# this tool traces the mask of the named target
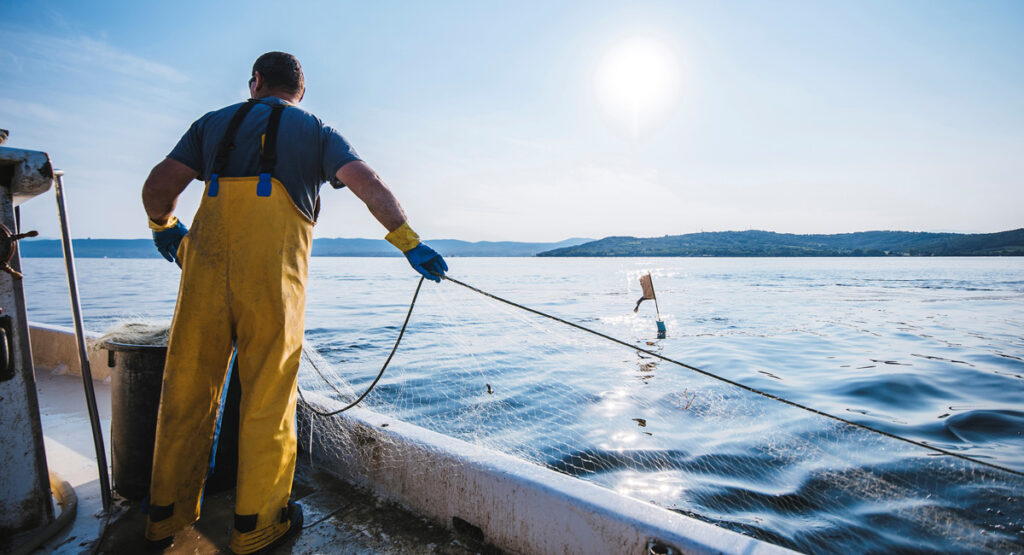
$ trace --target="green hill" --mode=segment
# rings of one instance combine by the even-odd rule
[[[824,235],[800,235],[751,230],[745,231],[709,232],[653,238],[611,237],[574,246],[541,252],[538,256],[604,257],[611,256],[705,256],[750,257],[838,256],[1017,256],[1024,255],[1024,228],[1009,231],[987,234],[932,233],[897,231],[877,231]]]

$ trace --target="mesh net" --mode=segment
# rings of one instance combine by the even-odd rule
[[[946,456],[785,405],[508,306],[446,282],[440,286],[424,288],[403,343],[379,385],[361,402],[363,407],[607,487],[615,491],[784,546],[808,552],[924,551],[1011,552],[1024,549],[1023,480],[1018,476]],[[308,331],[299,384],[307,401],[326,410],[356,399],[374,377],[398,332],[397,325]],[[658,352],[665,348],[663,340],[647,338],[653,319],[635,315],[573,320],[583,325],[633,330],[637,347]],[[313,417],[310,439],[343,456],[356,442],[334,418]],[[379,319],[399,324],[405,308],[392,304]],[[540,293],[531,307],[550,311]],[[379,464],[405,464],[385,457]]]
[[[170,329],[170,322],[164,321],[134,320],[122,321],[110,327],[99,337],[91,341],[91,347],[96,348],[101,348],[103,344],[108,342],[132,345],[163,346],[167,345]]]

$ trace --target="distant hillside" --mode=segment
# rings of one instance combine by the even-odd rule
[[[931,233],[896,231],[878,231],[825,235],[782,234],[764,231],[744,231],[710,232],[654,238],[610,237],[574,246],[542,252],[538,256],[584,257],[631,256],[712,256],[751,257],[840,256],[1024,256],[1024,228],[997,233],[983,234]]]
[[[580,238],[574,238],[552,243],[496,242],[483,241],[472,242],[450,239],[426,240],[428,244],[444,256],[501,257],[529,257],[548,250],[569,247],[592,241],[592,239]],[[398,256],[402,255],[395,248],[384,240],[374,239],[356,239],[333,238],[314,240],[312,256]]]
[[[1015,230],[989,234],[928,233],[897,231],[877,231],[827,235],[782,234],[764,231],[712,232],[654,238],[613,237],[597,240],[575,238],[553,243],[491,242],[470,242],[450,239],[428,240],[429,244],[445,256],[500,257],[556,256],[567,257],[642,256],[730,256],[737,257],[842,256],[1024,256],[1024,228]],[[149,239],[76,239],[72,244],[77,258],[156,258],[160,256]],[[314,240],[312,255],[327,257],[356,257],[401,256],[396,249],[382,239],[323,238]],[[52,238],[19,241],[21,257],[63,257],[61,242]]]
[[[482,241],[478,242],[469,242],[448,239],[427,241],[430,245],[444,255],[485,257],[490,256],[505,256],[514,257],[533,256],[549,250],[575,246],[593,241],[593,239],[585,238],[571,238],[555,243],[529,243],[505,241],[499,242]]]
[[[505,257],[516,257],[533,256],[543,251],[573,246],[593,240],[585,238],[574,238],[558,242],[542,243],[502,242],[470,242],[447,239],[426,241],[444,256]],[[150,239],[75,239],[72,244],[76,258],[160,258],[159,254]],[[313,241],[312,256],[361,257],[402,256],[393,246],[381,239],[321,238]],[[21,257],[58,258],[63,256],[61,241],[52,239],[27,239],[19,242]]]
[[[115,239],[73,239],[72,244],[75,258],[159,258],[162,256],[156,251],[153,241],[149,239],[133,239],[129,240]],[[18,242],[21,257],[54,258],[63,258],[62,241],[54,239],[26,239]]]

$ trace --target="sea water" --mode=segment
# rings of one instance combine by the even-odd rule
[[[1015,551],[1024,547],[1024,478],[850,427],[509,306],[448,283],[425,283],[398,354],[366,405],[417,424],[523,458],[642,499],[787,546],[808,551]],[[484,290],[746,386],[883,431],[1024,473],[1024,258],[452,258],[449,275]],[[311,260],[305,336],[350,387],[359,392],[373,379],[394,341],[416,285],[416,277],[402,258],[315,258]],[[100,331],[125,320],[171,320],[180,272],[164,260],[81,259],[77,264],[86,329]],[[23,259],[29,319],[37,322],[71,325],[63,260]],[[658,297],[632,310],[641,294],[638,277],[650,271]],[[669,332],[659,338],[655,322],[658,311]]]

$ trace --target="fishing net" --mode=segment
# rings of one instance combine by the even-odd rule
[[[632,350],[501,303],[448,282],[424,285],[404,339],[381,382],[359,405],[737,531],[806,552],[1024,552],[1023,477],[917,447],[767,399],[638,351],[644,349],[829,412],[1020,472],[1024,465],[1024,267],[1010,259],[824,260],[659,260],[654,266],[639,260],[456,259],[452,276],[499,295],[627,341]],[[393,345],[416,285],[403,259],[314,259],[311,264],[307,313],[307,347],[299,378],[304,398],[319,408],[333,411],[366,390]],[[165,261],[83,261],[83,298],[88,327],[102,330],[120,320],[170,319],[178,276],[162,271]],[[25,281],[33,320],[70,326],[60,260],[26,259],[37,279]],[[359,440],[339,419],[314,417],[301,439],[304,449],[344,453],[357,450]],[[650,301],[631,312],[642,292],[638,280],[650,268],[668,335],[658,339]],[[380,465],[410,466],[381,450]]]
[[[404,339],[384,377],[359,406],[486,448],[493,449],[651,503],[783,546],[807,552],[1012,552],[1024,549],[1024,477],[941,454],[796,408],[696,373],[639,350],[692,361],[715,360],[707,353],[719,348],[737,349],[728,342],[759,338],[763,357],[733,359],[721,372],[730,376],[758,375],[772,382],[799,376],[799,369],[787,368],[785,346],[789,327],[772,324],[741,330],[719,322],[713,338],[704,337],[715,312],[694,306],[692,322],[664,313],[671,333],[663,340],[656,336],[652,314],[632,314],[639,272],[627,271],[616,287],[585,291],[571,284],[536,290],[515,289],[519,302],[632,342],[632,350],[490,299],[449,282],[423,288]],[[310,329],[299,379],[304,398],[319,410],[335,409],[359,396],[374,377],[396,336],[413,290],[408,280],[384,281],[363,292],[355,282],[346,294],[374,296],[380,308],[329,328]],[[923,440],[1022,471],[1023,460],[987,452],[985,446],[956,441],[955,424],[940,420]],[[308,439],[343,456],[359,443],[336,418],[312,416]],[[1019,436],[1023,413],[1009,413],[1003,444]],[[826,355],[838,367],[856,363],[852,355],[834,351]],[[858,328],[858,323],[832,314],[828,325]],[[882,415],[884,411],[851,409],[843,417]],[[379,465],[405,465],[406,461],[387,459],[387,449]],[[492,293],[513,284],[495,278]],[[606,315],[574,318],[574,303],[582,313]],[[898,367],[880,358],[876,365],[884,370]],[[899,421],[886,428],[898,432]]]
[[[108,342],[132,345],[167,346],[170,330],[170,322],[164,321],[146,321],[132,320],[119,322],[106,330],[100,337],[91,341],[90,346],[95,349],[102,348],[102,345]]]

